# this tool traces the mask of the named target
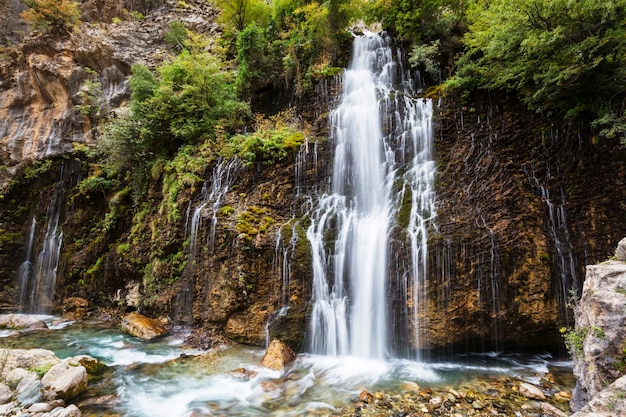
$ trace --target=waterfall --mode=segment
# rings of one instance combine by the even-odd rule
[[[412,265],[403,303],[412,316],[407,321],[417,326],[420,310],[425,304],[423,299],[427,273],[427,239],[435,214],[433,185],[435,165],[431,158],[432,128],[432,101],[415,98],[414,83],[387,39],[378,35],[367,33],[354,39],[352,63],[343,75],[341,103],[330,115],[331,134],[335,144],[332,190],[320,196],[317,205],[310,214],[311,222],[306,234],[311,246],[313,277],[313,291],[309,342],[312,353],[328,355],[351,355],[364,358],[384,359],[389,356],[390,341],[394,338],[388,318],[390,309],[389,280],[399,275],[394,272],[398,266],[389,261],[397,255],[391,243],[392,229],[402,226],[411,254]],[[420,331],[415,329],[408,332],[418,339]]]
[[[560,198],[555,202],[548,188],[541,183],[532,169],[529,175],[531,181],[538,189],[541,195],[541,199],[545,202],[547,209],[547,214],[546,223],[548,228],[549,236],[553,244],[554,253],[553,266],[554,264],[556,283],[556,291],[559,302],[560,312],[567,325],[570,325],[571,318],[567,308],[573,291],[575,294],[579,286],[578,281],[577,264],[567,222],[565,207],[566,200],[562,189]],[[547,168],[547,178],[551,177],[550,170],[551,169]]]
[[[182,275],[183,286],[177,296],[172,309],[172,314],[176,319],[186,322],[192,321],[192,309],[194,296],[195,270],[197,259],[203,243],[199,239],[202,234],[202,227],[205,218],[210,217],[210,221],[205,244],[209,249],[213,248],[218,220],[227,193],[237,179],[239,174],[243,171],[244,167],[240,159],[236,157],[229,160],[221,159],[212,171],[211,181],[207,181],[203,184],[199,200],[194,204],[190,203],[187,210],[185,225],[185,236],[189,239],[188,262]]]
[[[34,272],[34,263],[33,254],[35,239],[35,235],[37,224],[36,219],[34,216],[32,219],[28,237],[25,247],[25,256],[23,261],[18,270],[18,288],[20,289],[19,304],[20,312],[22,313],[27,305],[28,297],[28,289],[29,283],[33,276]]]
[[[198,236],[202,225],[203,219],[206,215],[205,211],[210,208],[211,221],[208,235],[207,244],[209,248],[213,248],[216,227],[218,221],[219,211],[222,206],[224,197],[237,178],[238,174],[244,169],[240,159],[236,157],[229,160],[221,160],[215,167],[212,173],[211,182],[204,182],[199,201],[193,210],[193,214],[191,214],[191,203],[187,213],[186,228],[186,232],[189,239],[189,248],[191,261],[196,256],[198,249]]]
[[[52,309],[56,287],[57,273],[61,250],[63,234],[60,228],[60,219],[63,203],[63,181],[60,181],[46,210],[46,219],[45,234],[36,259],[33,265],[33,256],[37,223],[34,217],[32,221],[28,238],[25,259],[19,269],[18,276],[18,283],[20,287],[20,312],[29,313],[47,313]]]

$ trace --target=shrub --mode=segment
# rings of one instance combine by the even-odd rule
[[[43,29],[49,29],[53,30],[62,29],[69,30],[79,23],[80,12],[76,2],[69,0],[24,0],[24,4],[30,8],[19,15],[25,20],[36,30]]]

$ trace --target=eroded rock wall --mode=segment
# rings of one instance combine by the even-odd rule
[[[73,31],[39,32],[27,33],[27,27],[18,15],[24,8],[11,1],[0,3],[0,15],[7,16],[0,21],[0,25],[7,37],[1,40],[3,59],[0,65],[0,163],[5,167],[0,172],[0,188],[5,189],[9,182],[24,165],[31,161],[70,152],[73,143],[94,144],[97,137],[98,123],[127,99],[130,91],[126,81],[133,63],[140,63],[153,67],[175,53],[163,40],[171,22],[178,20],[197,32],[211,34],[219,30],[215,21],[216,11],[210,4],[200,1],[186,2],[184,7],[173,1],[139,5],[135,5],[134,9],[148,13],[140,20],[122,20],[115,23],[106,23],[119,16],[128,19],[134,3],[103,1],[85,2],[81,7],[85,21]],[[89,91],[89,83],[98,85],[98,89]],[[86,23],[101,17],[103,22]]]
[[[525,348],[556,349],[561,342],[558,330],[560,326],[574,324],[568,301],[582,289],[584,265],[608,259],[612,252],[612,248],[626,231],[622,220],[626,209],[626,155],[623,148],[611,141],[600,141],[587,131],[574,127],[559,129],[545,120],[501,99],[490,98],[469,109],[449,101],[441,102],[437,125],[436,156],[438,167],[436,184],[438,207],[437,219],[438,231],[431,236],[427,312],[419,323],[432,348],[480,349]]]

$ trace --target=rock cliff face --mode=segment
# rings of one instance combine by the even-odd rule
[[[263,345],[268,337],[281,339],[297,349],[302,348],[311,298],[310,250],[305,235],[310,199],[303,195],[324,186],[332,158],[331,143],[312,144],[274,166],[258,165],[240,170],[216,209],[212,203],[203,206],[203,184],[195,184],[179,189],[175,203],[181,215],[173,220],[163,208],[165,185],[162,176],[147,186],[142,198],[132,198],[127,183],[110,192],[81,192],[76,183],[100,168],[79,150],[70,155],[73,143],[93,144],[97,139],[100,118],[128,98],[127,78],[132,64],[138,61],[152,67],[173,53],[162,40],[169,24],[177,19],[203,34],[216,31],[214,10],[201,0],[159,3],[143,20],[104,24],[122,13],[119,6],[107,1],[83,2],[83,25],[71,35],[51,38],[33,33],[22,40],[23,25],[13,25],[3,42],[14,41],[0,67],[0,183],[5,195],[0,202],[0,288],[6,301],[17,299],[15,277],[25,254],[24,244],[32,218],[44,223],[46,204],[61,177],[66,191],[62,217],[63,247],[58,271],[57,300],[74,295],[88,299],[91,305],[122,311],[138,309],[152,316],[166,316],[250,344]],[[446,351],[518,348],[555,348],[560,342],[558,327],[574,323],[566,301],[582,287],[584,265],[607,259],[619,238],[626,234],[626,152],[615,143],[597,140],[588,132],[576,128],[558,129],[502,99],[480,100],[469,110],[451,100],[440,102],[436,125],[438,230],[431,235],[427,301],[418,325],[426,343],[418,348]],[[323,138],[327,126],[324,117],[333,98],[322,93],[299,106],[303,118]],[[213,160],[204,174],[208,190],[215,184],[214,170],[220,161]],[[199,226],[193,232],[198,243],[191,248],[191,225],[196,209]],[[9,0],[2,5],[15,18],[21,7]],[[102,91],[93,96],[88,88],[98,82]],[[400,234],[392,244],[405,245]],[[48,162],[32,164],[28,161],[44,158]]]
[[[617,260],[588,266],[582,297],[576,307],[576,325],[574,330],[567,335],[568,344],[574,359],[574,373],[577,379],[577,385],[572,402],[572,409],[577,410],[584,406],[605,389],[619,379],[621,388],[610,391],[622,391],[624,384],[623,378],[626,373],[626,262]],[[613,402],[621,404],[621,410],[626,410],[626,398],[623,394],[615,398]],[[616,411],[608,407],[603,415],[620,415],[611,413]]]
[[[625,230],[623,222],[626,172],[625,153],[616,143],[598,142],[588,132],[544,130],[545,122],[500,98],[495,105],[488,100],[480,101],[469,111],[446,101],[442,102],[437,122],[436,159],[438,163],[437,191],[438,209],[437,217],[438,231],[431,239],[429,316],[420,321],[433,346],[445,346],[450,343],[469,349],[536,348],[558,343],[557,328],[574,322],[566,305],[572,295],[581,290],[584,265],[605,260]],[[603,178],[614,178],[616,183],[604,184]]]
[[[0,40],[3,47],[3,59],[0,65],[0,163],[5,167],[0,172],[0,188],[6,188],[8,182],[26,162],[71,152],[73,143],[93,144],[96,136],[97,123],[113,109],[119,106],[130,95],[127,80],[132,64],[138,62],[152,67],[174,52],[164,43],[164,36],[171,22],[179,19],[191,29],[204,33],[214,33],[217,29],[214,19],[217,12],[207,3],[199,1],[185,3],[185,7],[178,6],[175,2],[154,3],[159,7],[140,21],[121,21],[115,24],[85,23],[71,33],[27,33],[27,27],[18,14],[25,9],[20,2],[8,1],[0,5],[3,18],[0,23],[4,38]],[[106,22],[131,10],[132,2],[94,1],[81,4],[85,21],[96,19]]]

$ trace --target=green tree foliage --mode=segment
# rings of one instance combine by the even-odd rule
[[[108,166],[115,173],[131,172],[134,191],[139,192],[151,174],[160,175],[153,168],[174,155],[183,145],[195,145],[209,142],[226,133],[234,133],[243,123],[249,112],[248,106],[237,98],[233,74],[223,68],[223,64],[216,56],[206,52],[192,52],[184,50],[174,60],[159,67],[155,75],[144,65],[134,64],[130,78],[131,98],[128,111],[120,113],[108,123],[104,130],[104,136],[100,141],[102,152],[108,159]]]
[[[22,0],[29,9],[21,13],[20,16],[31,25],[33,29],[37,30],[42,29],[64,29],[66,30],[71,29],[79,22],[80,14],[77,3],[70,0]]]
[[[196,143],[214,135],[217,126],[228,131],[237,128],[248,111],[247,105],[238,100],[235,89],[233,73],[223,70],[222,64],[214,55],[204,52],[191,52],[184,50],[171,62],[160,66],[157,78],[145,68],[137,65],[133,66],[133,75],[131,82],[133,103],[132,108],[134,117],[141,119],[145,148],[152,152],[170,154],[183,144]]]
[[[344,30],[348,23],[358,15],[358,2],[351,3],[346,0],[335,0],[323,3],[315,1],[306,2],[302,0],[276,0],[273,4],[271,17],[266,25],[251,24],[238,33],[236,44],[237,58],[240,66],[238,83],[243,93],[250,93],[269,86],[291,89],[298,95],[310,90],[316,78],[338,72],[336,66],[340,61],[341,53],[347,49],[345,42],[351,36]]]
[[[187,32],[182,22],[178,20],[171,22],[165,36],[165,41],[169,44],[180,50],[186,46],[185,43],[187,36]]]
[[[272,46],[266,29],[260,27],[255,24],[251,24],[241,31],[236,41],[237,59],[239,65],[236,82],[238,89],[244,96],[248,96],[252,91],[257,91],[266,87],[276,80],[278,76],[279,68],[276,61],[278,54],[272,50]]]
[[[433,76],[437,74],[436,82],[438,80],[439,67],[446,69],[453,69],[455,56],[463,49],[461,39],[466,29],[465,18],[465,12],[468,0],[375,0],[368,7],[367,16],[368,20],[381,22],[384,29],[390,32],[400,40],[412,44],[411,63],[416,67],[425,71]]]
[[[215,5],[219,8],[221,12],[219,20],[230,30],[237,32],[242,31],[247,25],[256,24],[263,26],[267,23],[270,13],[270,6],[263,0],[215,0]]]
[[[449,84],[499,89],[516,93],[531,108],[537,111],[563,117],[568,120],[591,116],[596,119],[596,125],[607,136],[624,134],[626,119],[624,113],[624,102],[626,95],[626,0],[522,0],[514,2],[503,0],[478,0],[468,9],[469,32],[465,37],[467,53],[459,62],[458,76]]]

